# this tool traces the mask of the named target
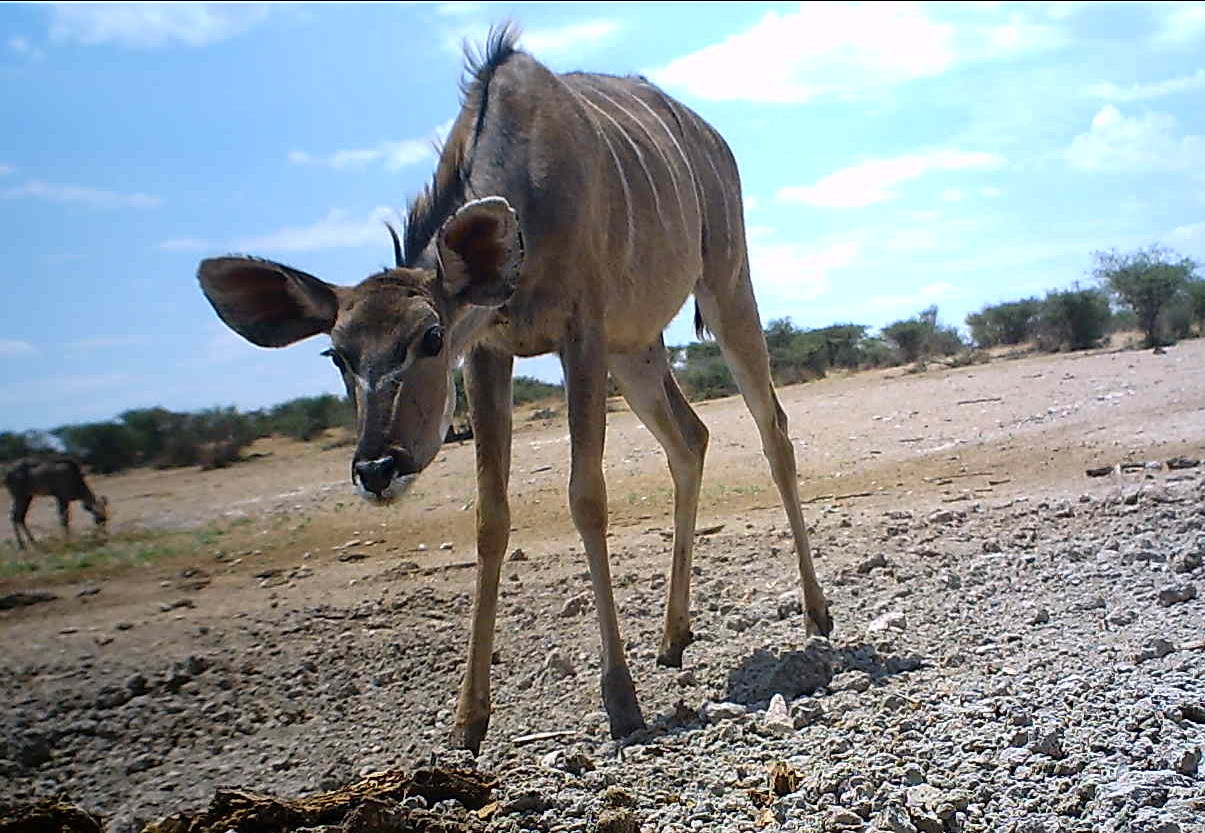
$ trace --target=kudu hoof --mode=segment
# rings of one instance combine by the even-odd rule
[[[828,604],[826,602],[820,610],[808,610],[808,631],[809,635],[818,635],[827,637],[831,634],[833,627],[832,619],[830,615]]]
[[[481,720],[475,720],[462,724],[458,723],[451,731],[449,737],[449,744],[454,748],[469,750],[475,758],[479,753],[481,744],[487,732],[489,722],[488,717]]]
[[[621,668],[602,675],[602,690],[605,709],[609,719],[611,737],[617,741],[646,728],[628,668]]]
[[[683,655],[686,647],[693,642],[693,632],[687,631],[684,637],[668,637],[663,639],[661,647],[656,659],[657,664],[664,667],[681,668],[683,663]]]

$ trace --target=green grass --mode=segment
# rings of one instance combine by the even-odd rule
[[[19,550],[11,539],[0,543],[0,579],[21,576],[67,576],[95,569],[120,569],[145,565],[157,561],[193,554],[215,546],[226,532],[215,527],[206,527],[188,531],[132,529],[110,534],[92,532],[74,535],[70,540],[63,539],[57,530],[40,536],[36,547]]]

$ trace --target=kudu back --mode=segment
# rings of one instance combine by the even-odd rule
[[[754,418],[795,538],[798,566],[810,630],[830,632],[828,608],[813,569],[797,492],[795,460],[785,417],[771,384],[767,354],[749,274],[738,171],[727,144],[702,118],[643,79],[583,73],[556,75],[518,48],[512,28],[494,30],[481,57],[468,65],[462,104],[428,187],[410,203],[403,242],[394,236],[396,266],[350,286],[335,285],[281,264],[248,257],[221,257],[201,262],[198,280],[221,320],[256,345],[276,348],[319,333],[330,334],[330,356],[356,406],[358,437],[350,478],[364,498],[384,503],[398,496],[436,456],[455,404],[451,373],[462,359],[477,459],[477,583],[469,646],[453,741],[477,751],[491,715],[489,678],[500,567],[510,537],[508,486],[512,425],[511,381],[514,357],[557,352],[563,364],[571,441],[570,510],[586,551],[601,634],[603,699],[616,739],[645,726],[624,654],[611,586],[606,540],[607,502],[602,466],[608,372],[615,378],[633,410],[663,445],[675,487],[675,528],[669,597],[659,662],[678,667],[691,636],[688,617],[692,543],[708,432],[684,398],[670,370],[661,332],[693,291],[699,322],[715,335]]]

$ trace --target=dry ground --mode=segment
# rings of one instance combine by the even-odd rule
[[[429,592],[447,602],[455,619],[429,669],[399,656],[398,674],[432,674],[445,689],[458,675],[458,641],[472,583],[474,482],[472,443],[447,446],[403,503],[383,509],[360,503],[346,482],[350,450],[272,440],[255,446],[256,458],[226,470],[140,471],[92,479],[95,490],[111,499],[114,536],[146,541],[140,565],[16,573],[0,580],[0,594],[49,589],[58,600],[0,614],[4,668],[46,679],[50,670],[80,687],[102,688],[131,667],[154,669],[221,647],[263,663],[306,636],[288,623],[285,611],[350,610],[366,600],[419,600]],[[817,525],[821,584],[874,553],[875,541],[825,534],[894,511],[929,512],[944,505],[1008,505],[1011,501],[1104,496],[1119,489],[1118,478],[1088,479],[1084,469],[1124,462],[1205,456],[1205,340],[1186,342],[1162,355],[1133,351],[1019,358],[960,368],[875,371],[785,388],[780,393],[796,443],[806,517]],[[505,635],[507,605],[554,611],[562,600],[585,590],[584,560],[565,505],[569,443],[563,414],[537,420],[517,415],[512,472],[512,547],[521,548],[543,577],[504,594],[503,652],[515,641]],[[738,398],[702,403],[697,408],[711,432],[699,525],[762,538],[757,574],[790,578],[790,557],[769,544],[783,520],[751,420]],[[672,494],[661,450],[632,414],[618,406],[609,418],[606,464],[611,511],[611,538],[621,577],[661,572],[667,564]],[[642,690],[667,684],[647,669],[660,613],[651,607],[623,614],[635,651],[634,673]],[[510,714],[501,686],[494,734],[560,726],[569,716]],[[396,715],[420,746],[446,718],[446,698],[420,713]],[[52,508],[43,500],[30,515],[30,525],[45,538],[58,534]],[[598,709],[592,681],[562,705],[570,709]],[[833,611],[838,628],[863,612],[840,607],[857,603],[837,595]],[[181,794],[167,789],[139,805],[160,808]],[[524,618],[519,624],[555,633],[559,622]],[[594,653],[587,626],[572,658]],[[424,616],[417,602],[410,611],[424,623],[448,617],[448,610]],[[132,806],[129,796],[114,794],[108,812]],[[155,556],[157,535],[174,542],[167,555]],[[93,780],[82,764],[65,786]],[[201,778],[199,796],[230,770]],[[252,631],[234,621],[273,625]],[[705,571],[709,548],[703,546],[698,562]],[[9,544],[0,559],[18,559]],[[523,594],[538,587],[539,604]],[[740,641],[739,632],[714,637]]]

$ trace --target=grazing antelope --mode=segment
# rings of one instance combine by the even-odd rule
[[[59,516],[65,537],[69,537],[69,508],[72,501],[79,500],[92,515],[96,526],[103,527],[108,519],[108,502],[106,498],[95,496],[84,480],[82,469],[77,461],[69,457],[25,458],[18,461],[5,475],[5,483],[11,496],[11,520],[18,547],[25,549],[22,532],[32,545],[36,543],[24,520],[34,496],[51,496],[57,499]]]
[[[468,62],[463,100],[429,186],[409,204],[403,244],[391,228],[396,266],[352,286],[336,286],[285,265],[232,255],[202,261],[198,275],[203,291],[224,323],[256,345],[278,347],[321,333],[330,334],[332,358],[358,411],[358,439],[350,476],[363,497],[384,502],[400,495],[437,454],[455,405],[451,374],[462,357],[477,459],[477,580],[466,671],[460,692],[453,741],[477,752],[490,718],[490,669],[500,568],[511,531],[508,488],[512,432],[513,358],[558,352],[564,370],[571,441],[569,505],[587,556],[602,642],[602,692],[613,738],[621,738],[645,726],[624,654],[610,578],[607,547],[607,495],[602,468],[608,370],[634,411],[664,447],[675,488],[674,537],[670,589],[658,662],[677,667],[692,636],[688,619],[692,545],[708,431],[688,404],[672,375],[661,333],[693,291],[697,326],[713,331],[754,418],[792,529],[810,628],[826,635],[831,629],[827,603],[815,576],[797,491],[795,459],[785,416],[772,387],[767,352],[749,273],[738,170],[727,144],[706,122],[644,79],[582,73],[554,74],[517,47],[517,33],[507,26],[493,31],[482,57]]]

